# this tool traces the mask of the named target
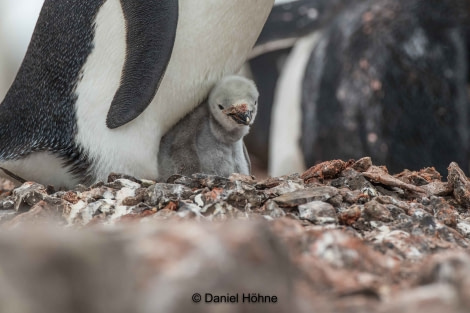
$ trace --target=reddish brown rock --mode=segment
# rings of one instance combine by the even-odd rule
[[[69,191],[65,193],[65,195],[61,198],[67,201],[71,203],[74,204],[78,203],[79,199],[76,192],[70,191]]]
[[[454,191],[453,192],[454,196],[460,205],[461,205],[466,209],[470,209],[470,183],[468,179],[460,168],[457,163],[453,162],[449,165],[448,171],[449,171],[448,177],[448,181],[450,185],[452,185]]]
[[[361,209],[358,205],[354,205],[340,212],[338,216],[339,222],[344,225],[348,225],[349,226],[354,224],[361,216]]]
[[[334,161],[329,161],[318,164],[312,167],[302,174],[301,177],[307,183],[314,182],[319,180],[336,178],[341,172],[353,163],[352,161],[345,162],[341,160],[332,160]]]
[[[383,184],[387,186],[393,187],[397,187],[402,189],[411,191],[419,193],[425,193],[425,190],[421,188],[411,184],[406,183],[392,176],[383,168],[375,166],[371,166],[367,171],[363,173],[364,176],[370,179],[374,182]]]
[[[6,180],[2,178],[0,178],[0,196],[2,196],[11,192],[14,188],[14,184],[10,181]]]
[[[364,172],[366,171],[373,165],[370,157],[364,157],[355,162],[351,167],[355,170],[359,172]]]
[[[406,170],[393,176],[401,180],[406,183],[411,184],[418,186],[422,186],[432,182],[441,182],[442,177],[439,172],[436,171],[434,167],[430,167],[419,170],[421,171],[414,171]]]
[[[30,210],[22,214],[18,215],[1,226],[3,227],[12,228],[23,227],[27,227],[37,225],[52,225],[61,226],[65,225],[66,221],[65,216],[66,210],[66,206],[64,203],[60,203],[52,204],[45,201],[41,201],[32,206]]]
[[[444,199],[440,198],[433,198],[430,203],[434,213],[437,220],[441,222],[447,226],[455,228],[457,224],[459,215],[458,214],[454,207],[447,203]]]

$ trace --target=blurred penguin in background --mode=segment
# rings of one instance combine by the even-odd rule
[[[443,174],[451,161],[456,161],[468,172],[469,116],[467,88],[468,84],[468,0],[431,1],[366,0],[346,1],[299,0],[275,6],[258,41],[257,54],[250,62],[255,80],[260,90],[260,109],[272,109],[270,125],[264,125],[264,132],[269,128],[269,175],[276,176],[302,171],[308,167],[325,160],[358,158],[370,155],[376,164],[385,164],[392,173],[406,169],[416,170],[428,166],[434,166]],[[256,74],[263,72],[255,67],[262,62],[283,65],[278,67],[275,81]],[[271,99],[263,98],[263,84],[276,85]],[[250,149],[250,138],[261,137],[254,126],[246,144]],[[257,122],[258,128],[263,126],[261,118]],[[306,22],[309,16],[317,18]]]
[[[346,4],[344,0],[277,0],[258,40],[254,50],[248,63],[251,75],[256,82],[260,91],[260,98],[259,115],[257,123],[253,125],[252,130],[245,140],[248,148],[258,166],[267,169],[270,149],[270,142],[276,144],[282,136],[290,136],[291,124],[296,122],[291,113],[288,120],[283,119],[283,129],[287,130],[282,134],[277,134],[275,139],[271,142],[270,131],[272,120],[272,112],[276,89],[279,89],[279,79],[282,73],[305,67],[305,57],[299,56],[295,53],[295,60],[287,67],[286,65],[295,46],[301,46],[306,56],[311,49],[303,47],[305,41],[309,42],[309,35],[319,29],[335,16]],[[290,164],[289,170],[295,171],[299,169],[296,158],[284,161],[284,165]],[[291,86],[282,87],[288,90],[300,83],[293,79],[287,83]],[[294,101],[295,95],[291,93],[286,95],[288,102]],[[282,154],[284,149],[277,152]],[[287,151],[292,148],[286,147],[284,142]]]
[[[323,160],[358,158],[369,154],[377,164],[385,164],[392,173],[405,169],[415,170],[432,166],[444,174],[449,163],[456,160],[468,173],[469,111],[467,83],[468,54],[463,30],[469,10],[466,0],[433,1],[427,0],[413,0],[405,2],[396,0],[379,0],[355,4],[339,15],[322,33],[309,58],[302,83],[302,117],[301,148],[306,164],[311,165]]]

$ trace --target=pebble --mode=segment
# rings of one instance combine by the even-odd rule
[[[313,201],[326,201],[335,196],[339,193],[337,189],[333,187],[325,186],[320,187],[313,187],[308,189],[291,192],[272,199],[276,202],[283,207],[293,207]]]
[[[298,209],[299,211],[299,218],[304,219],[316,224],[324,224],[337,223],[338,221],[336,214],[335,208],[331,204],[320,201],[313,201],[302,205],[299,205]]]
[[[377,305],[390,309],[392,305],[376,299],[390,299],[407,302],[391,290],[408,290],[422,295],[429,290],[418,285],[420,277],[430,284],[451,284],[454,289],[455,303],[467,305],[469,272],[451,261],[438,263],[434,268],[440,274],[432,276],[426,266],[435,256],[453,255],[454,251],[466,251],[470,246],[470,226],[466,195],[470,193],[468,182],[456,165],[449,167],[449,184],[445,185],[431,168],[417,172],[405,171],[395,176],[387,174],[386,179],[379,178],[377,173],[387,173],[386,169],[373,166],[365,159],[357,162],[331,162],[309,170],[306,181],[297,174],[258,181],[248,176],[233,175],[229,178],[200,174],[170,177],[167,183],[147,181],[116,174],[105,183],[98,183],[90,187],[83,186],[74,190],[49,193],[54,190],[35,183],[26,183],[0,199],[0,227],[7,229],[19,229],[25,225],[39,225],[44,221],[54,221],[55,226],[66,225],[68,229],[86,229],[93,232],[96,227],[109,227],[125,233],[133,260],[139,260],[140,271],[145,268],[147,275],[140,275],[139,286],[155,286],[152,273],[167,280],[163,285],[177,297],[182,296],[182,286],[200,286],[200,276],[193,281],[187,276],[181,277],[181,284],[175,279],[183,269],[197,269],[190,273],[204,273],[205,277],[212,277],[214,269],[213,260],[224,254],[225,260],[219,264],[222,273],[231,274],[229,264],[243,263],[245,257],[260,265],[256,268],[246,268],[248,276],[262,282],[258,290],[263,290],[268,278],[259,278],[259,269],[265,267],[269,258],[287,257],[287,267],[295,268],[294,273],[284,268],[274,270],[304,286],[295,296],[302,298],[301,303],[318,303],[318,299],[324,299],[323,305],[330,305],[333,298],[339,303],[344,300],[350,308],[361,298],[358,313],[367,306],[369,311],[377,311]],[[272,248],[256,241],[261,231],[273,232],[268,244],[279,245],[284,254],[272,253]],[[126,232],[136,221],[145,232],[145,236],[136,238]],[[195,263],[199,254],[209,256],[203,263]],[[210,236],[201,237],[207,228],[221,226],[210,232]],[[144,288],[141,292],[160,292],[159,287],[150,291]],[[336,308],[330,312],[346,312]],[[437,299],[428,294],[425,299]],[[225,226],[235,221],[235,226]],[[310,293],[315,294],[315,302]]]

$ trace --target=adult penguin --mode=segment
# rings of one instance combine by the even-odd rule
[[[321,34],[309,57],[303,73],[301,106],[302,110],[301,136],[300,145],[306,165],[310,166],[325,160],[359,158],[366,155],[371,156],[375,164],[386,165],[390,172],[396,173],[406,169],[415,170],[433,166],[442,174],[446,173],[449,162],[458,162],[467,173],[469,169],[470,110],[469,106],[467,69],[468,53],[463,26],[468,25],[470,8],[467,0],[440,1],[436,0],[369,0],[356,3],[340,14]]]
[[[297,106],[293,105],[300,96],[300,86],[302,74],[305,70],[305,65],[311,52],[313,34],[320,32],[322,28],[333,20],[337,14],[353,3],[361,0],[276,0],[273,8],[250,56],[249,65],[249,70],[260,92],[259,107],[257,121],[252,127],[250,132],[245,138],[245,142],[258,167],[267,167],[269,162],[270,176],[277,176],[305,170],[301,163],[303,163],[301,153],[295,153],[300,149],[296,147],[298,139],[294,133],[297,129],[300,137],[300,99]]]
[[[169,128],[203,100],[214,83],[223,76],[237,71],[252,48],[273,5],[274,0],[233,0],[229,1],[207,0],[162,0],[156,1],[128,0],[45,0],[26,55],[15,80],[0,107],[0,167],[13,176],[52,185],[70,187],[78,183],[88,183],[105,179],[110,172],[120,172],[144,178],[154,178],[158,176],[157,156],[160,139]]]

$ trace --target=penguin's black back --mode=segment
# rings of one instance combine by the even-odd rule
[[[80,72],[93,48],[94,26],[94,19],[105,0],[46,0],[43,6],[25,57],[17,75],[0,108],[0,160],[13,160],[26,156],[32,152],[47,151],[56,154],[74,166],[74,171],[85,165],[85,157],[80,155],[80,148],[74,144],[74,136],[77,131],[74,106],[77,96],[74,92],[80,77]]]
[[[395,0],[365,1],[351,7],[337,18],[325,32],[312,54],[307,67],[303,87],[303,131],[301,143],[307,165],[312,165],[319,161],[337,158],[348,159],[370,155],[379,164],[385,164],[393,172],[408,168],[416,170],[426,166],[434,166],[443,173],[451,161],[456,161],[466,168],[468,159],[469,113],[467,91],[466,54],[460,24],[464,0],[438,1],[411,0],[407,2]]]

